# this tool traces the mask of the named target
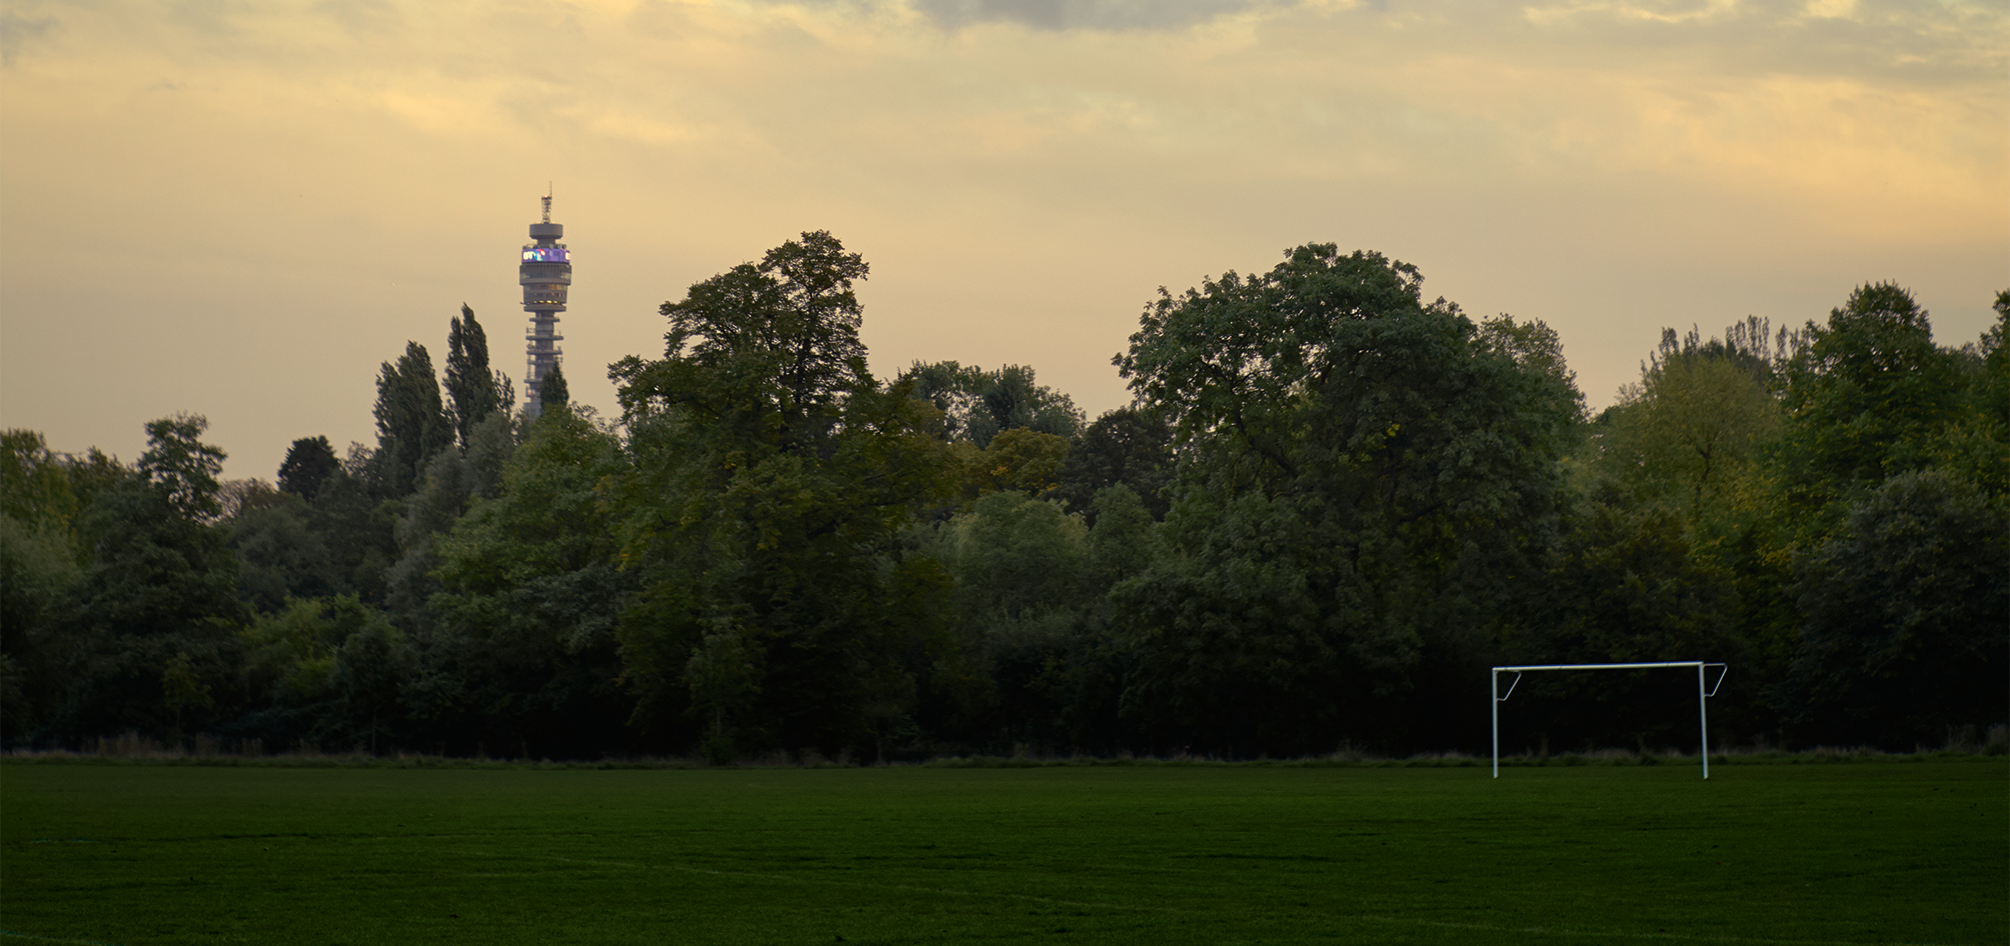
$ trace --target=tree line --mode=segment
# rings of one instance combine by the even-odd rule
[[[1496,664],[1712,659],[1731,665],[1711,726],[1728,744],[1937,746],[1959,729],[2003,723],[2010,700],[2010,350],[2010,290],[1996,296],[1997,323],[1960,348],[1934,344],[1927,312],[1895,284],[1863,284],[1821,321],[1784,329],[1753,318],[1713,335],[1669,329],[1617,404],[1591,416],[1549,327],[1426,300],[1418,268],[1371,253],[1301,245],[1269,272],[1221,277],[1150,302],[1117,365],[1135,400],[1092,421],[1027,367],[917,363],[889,380],[870,374],[854,287],[870,270],[829,233],[813,231],[666,301],[665,350],[613,363],[618,416],[570,403],[561,369],[544,384],[541,416],[525,421],[470,309],[451,319],[443,371],[417,341],[378,370],[375,446],[299,438],[272,480],[218,481],[224,457],[191,414],[152,421],[140,459],[51,452],[38,432],[6,431],[0,459],[0,738],[10,747],[61,747],[128,730],[177,741],[199,732],[260,745],[565,758],[687,752],[718,761],[779,750],[892,761],[955,753],[1198,753],[1241,758],[1359,750],[1393,754],[1485,747],[1486,668]],[[1649,672],[1531,679],[1517,692],[1510,748],[1656,747],[1692,742],[1693,683]]]

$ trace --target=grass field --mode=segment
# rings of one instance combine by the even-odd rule
[[[1490,943],[1597,942],[2004,943],[2010,936],[2010,767],[1995,761],[1719,766],[1705,783],[1690,766],[1515,768],[1493,782],[1484,768],[1125,767],[659,770],[297,768],[4,763],[0,779],[0,943],[803,943]]]

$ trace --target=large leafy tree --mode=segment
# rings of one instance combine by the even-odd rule
[[[915,363],[900,378],[911,383],[913,396],[927,400],[943,413],[942,434],[949,439],[964,440],[986,449],[994,437],[1008,430],[1025,429],[1071,440],[1082,428],[1083,416],[1069,396],[1037,382],[1033,367],[1008,364],[995,371],[951,362]]]
[[[57,688],[58,661],[74,588],[80,576],[80,555],[74,527],[79,504],[70,483],[66,460],[49,449],[40,433],[23,430],[0,431],[0,737],[12,743],[45,723]]]
[[[1058,485],[1058,474],[1070,450],[1068,442],[1059,435],[1043,433],[1027,428],[1012,428],[993,437],[986,448],[976,451],[972,445],[958,444],[955,452],[960,455],[966,468],[965,491],[973,497],[998,490],[1010,490],[1036,495],[1047,493]]]
[[[272,501],[240,510],[229,522],[230,542],[239,560],[241,593],[245,601],[260,612],[275,612],[284,608],[289,597],[324,598],[349,589],[329,550],[312,507],[297,495],[282,492]]]
[[[1980,387],[1979,400],[1984,411],[2001,421],[2010,418],[2010,343],[2010,314],[2010,288],[1998,292],[1992,306],[1997,315],[1997,322],[1982,334],[1978,352],[1984,365],[1985,379]]]
[[[1062,668],[1083,643],[1079,640],[1085,613],[1096,590],[1089,585],[1087,532],[1079,517],[1067,515],[1058,504],[1037,500],[1020,491],[1000,489],[975,500],[969,511],[929,529],[924,547],[947,568],[955,583],[948,617],[957,645],[940,654],[926,682],[923,721],[933,734],[951,744],[982,751],[1010,751],[1016,743],[1065,749],[1060,726],[1065,708]]]
[[[1029,366],[1007,365],[995,372],[985,372],[975,391],[978,410],[973,411],[969,423],[970,438],[980,447],[988,446],[993,437],[1008,430],[1021,428],[1072,439],[1082,427],[1082,415],[1067,395],[1037,383],[1034,370]]]
[[[1889,476],[1931,465],[1930,443],[1947,424],[1956,419],[1963,395],[1955,353],[1934,345],[1928,313],[1903,289],[1891,283],[1861,285],[1824,325],[1806,325],[1807,344],[1788,362],[1785,394],[1787,465],[1793,495],[1802,509],[1815,508],[1858,487],[1875,485]]]
[[[1592,466],[1601,474],[1625,485],[1634,495],[1681,512],[1693,523],[1702,521],[1708,512],[1756,504],[1765,488],[1763,466],[1779,435],[1783,411],[1772,390],[1772,360],[1739,347],[1740,333],[1726,332],[1730,342],[1715,338],[1703,343],[1695,331],[1679,339],[1674,329],[1665,329],[1662,343],[1643,368],[1641,381],[1623,391],[1620,402],[1603,415],[1592,448]]]
[[[163,668],[178,667],[175,682],[185,696],[191,687],[226,687],[244,607],[238,601],[237,563],[229,548],[227,528],[213,520],[221,508],[215,474],[226,454],[198,439],[208,424],[200,416],[182,415],[148,423],[149,445],[133,472],[117,484],[99,490],[82,515],[80,532],[91,560],[79,583],[77,630],[66,655],[64,704],[55,725],[69,733],[104,733],[125,725],[162,732],[175,714]]]
[[[1993,305],[1997,319],[1975,343],[1964,347],[1958,355],[1965,391],[1960,417],[1932,447],[1934,465],[1976,482],[1985,492],[1999,500],[2010,496],[2010,347],[2003,344],[2010,335],[2010,289],[1998,292]]]
[[[1095,512],[1093,500],[1099,491],[1119,483],[1128,486],[1155,518],[1162,518],[1170,507],[1169,487],[1173,471],[1172,432],[1170,425],[1154,414],[1132,406],[1110,411],[1089,424],[1069,450],[1056,476],[1058,484],[1054,494],[1073,509],[1083,512],[1093,525]]]
[[[1765,684],[1776,678],[1772,668],[1757,665],[1754,642],[1739,630],[1739,576],[1716,556],[1701,553],[1681,505],[1640,498],[1616,481],[1601,480],[1571,508],[1553,567],[1536,585],[1543,604],[1503,645],[1515,663],[1596,663],[1703,659],[1734,664],[1745,686],[1728,688],[1712,704],[1712,729],[1719,734],[1768,728],[1754,722]],[[1570,748],[1680,744],[1694,729],[1668,706],[1683,706],[1680,677],[1652,671],[1633,674],[1551,674],[1525,681],[1515,696],[1532,736]]]
[[[350,594],[330,598],[290,599],[280,611],[258,616],[242,633],[243,653],[240,669],[250,711],[233,726],[237,731],[265,740],[268,746],[281,747],[304,742],[321,745],[353,745],[370,741],[373,732],[390,733],[404,729],[396,701],[409,677],[410,651],[378,613]],[[391,674],[377,673],[388,664]]]
[[[50,450],[40,432],[16,429],[0,432],[0,514],[30,525],[67,527],[79,510],[78,500],[71,488],[64,459]]]
[[[816,231],[768,252],[760,264],[746,263],[690,287],[685,300],[664,303],[660,310],[671,322],[663,361],[645,362],[631,356],[612,367],[616,379],[632,389],[622,404],[630,412],[651,401],[677,405],[726,426],[738,437],[789,453],[825,454],[829,450],[843,399],[850,393],[873,385],[858,335],[862,314],[851,283],[866,278],[870,268],[857,253],[848,253],[828,232]]]
[[[325,480],[312,505],[311,530],[325,542],[332,569],[332,586],[358,595],[363,602],[373,605],[382,604],[387,591],[386,573],[399,556],[394,532],[400,515],[398,503],[378,501],[368,479],[376,465],[366,452],[357,450],[346,465]]]
[[[911,686],[897,659],[918,591],[931,581],[928,565],[899,557],[896,540],[915,503],[944,491],[940,443],[925,432],[929,412],[904,389],[882,390],[867,372],[853,281],[866,277],[867,265],[826,232],[814,232],[692,287],[684,299],[661,307],[671,323],[662,360],[625,359],[612,367],[628,428],[635,470],[615,481],[622,559],[641,571],[642,586],[622,625],[624,651],[639,698],[638,721],[664,739],[689,739],[701,721],[724,722],[745,744],[832,749],[863,745],[875,726],[896,718]]]
[[[2003,631],[2010,622],[2010,583],[2005,583],[2004,563],[2010,560],[2010,522],[1974,485],[1936,469],[1898,474],[1850,505],[1841,529],[1800,556],[1800,606],[1806,623],[1786,687],[1790,711],[1803,736],[1815,741],[1869,740],[1897,750],[1941,742],[1951,726],[2002,723],[2010,700],[2010,646]]]
[[[602,482],[626,470],[616,436],[548,401],[528,437],[505,464],[502,489],[495,498],[477,501],[436,545],[441,592],[433,596],[434,634],[422,651],[423,712],[434,740],[467,747],[480,743],[556,757],[590,757],[624,745],[623,725],[634,704],[616,685],[621,672],[616,633],[618,617],[637,574],[619,569],[609,510],[596,491]]]
[[[217,474],[227,456],[222,450],[201,442],[199,438],[207,428],[207,419],[199,415],[180,414],[147,423],[149,448],[140,458],[137,470],[171,511],[192,520],[216,518],[222,511]]]
[[[1619,403],[1601,413],[1580,453],[1582,494],[1573,509],[1564,557],[1546,584],[1554,608],[1516,655],[1532,661],[1599,661],[1700,658],[1735,662],[1746,685],[1728,690],[1713,713],[1724,732],[1773,730],[1772,714],[1762,699],[1783,677],[1795,630],[1786,524],[1776,513],[1783,417],[1779,394],[1785,366],[1804,339],[1754,318],[1729,326],[1718,338],[1664,329],[1661,343],[1642,366],[1641,380],[1623,390]],[[1557,713],[1557,736],[1608,745],[1633,743],[1621,727],[1650,742],[1663,734],[1635,709],[1652,704],[1621,678],[1600,677],[1541,686],[1573,694],[1578,710],[1596,705],[1597,712]]]
[[[382,573],[385,592],[383,599],[393,621],[406,631],[422,632],[429,618],[424,604],[438,586],[430,574],[435,565],[431,545],[432,536],[446,530],[464,509],[472,488],[469,466],[454,447],[456,440],[455,419],[443,405],[439,383],[425,347],[408,341],[406,352],[395,364],[385,362],[380,373],[376,408],[379,445],[372,458],[373,476],[381,496],[399,502],[386,512],[398,520],[395,530],[397,557]]]
[[[1181,479],[1163,532],[1169,554],[1117,590],[1118,621],[1136,655],[1124,708],[1159,739],[1242,753],[1317,751],[1351,738],[1395,747],[1450,738],[1444,700],[1479,674],[1498,634],[1523,610],[1518,596],[1541,570],[1555,531],[1562,455],[1581,413],[1581,399],[1561,365],[1552,333],[1503,322],[1484,332],[1449,302],[1423,302],[1418,270],[1373,253],[1342,254],[1331,244],[1300,246],[1269,273],[1246,278],[1233,273],[1150,305],[1119,366],[1144,405],[1172,421]]]

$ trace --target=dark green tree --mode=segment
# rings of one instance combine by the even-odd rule
[[[1060,669],[1083,644],[1079,639],[1083,616],[1095,591],[1087,582],[1088,529],[1054,503],[1035,499],[1015,490],[990,492],[972,503],[969,511],[933,528],[924,548],[947,569],[954,582],[951,617],[958,646],[942,654],[928,682],[923,719],[937,736],[970,750],[1009,753],[1017,743],[1065,750],[1066,735],[1060,728],[1068,696]]]
[[[470,749],[477,743],[553,758],[592,758],[630,745],[624,725],[635,705],[618,684],[622,671],[616,628],[638,573],[619,568],[609,512],[596,490],[600,482],[627,469],[616,437],[571,412],[546,410],[505,466],[502,488],[494,499],[478,500],[437,544],[438,574],[443,590],[430,600],[435,632],[422,649],[422,707],[433,740]]]
[[[2010,343],[2010,298],[2010,289],[1999,291],[1994,301],[1993,308],[1997,315],[1997,322],[1982,334],[1979,345],[1979,353],[1984,364],[1984,378],[1980,398],[1984,413],[2001,420],[2010,419]]]
[[[300,496],[311,503],[327,479],[340,469],[340,462],[326,436],[311,437],[294,440],[277,474],[279,490]]]
[[[325,480],[312,505],[311,531],[324,541],[333,569],[330,586],[359,596],[363,603],[375,606],[383,604],[387,590],[386,573],[399,556],[394,530],[403,513],[398,501],[379,501],[365,477],[357,475],[346,466]],[[365,453],[353,454],[355,468],[368,475],[376,465]]]
[[[425,346],[409,341],[405,352],[395,363],[387,362],[381,366],[375,409],[379,445],[374,455],[377,485],[389,499],[406,496],[416,491],[426,464],[436,453],[454,443],[454,426],[442,403],[439,384]]]
[[[1447,710],[1462,685],[1481,676],[1501,634],[1530,609],[1525,597],[1555,541],[1562,483],[1559,460],[1574,438],[1582,401],[1568,377],[1540,350],[1545,331],[1481,330],[1448,302],[1423,303],[1417,269],[1372,253],[1340,254],[1328,244],[1298,247],[1272,272],[1248,278],[1232,273],[1149,307],[1119,366],[1144,405],[1172,422],[1182,478],[1163,528],[1166,555],[1115,590],[1116,624],[1135,657],[1124,697],[1125,711],[1157,741],[1233,753],[1326,751],[1348,738],[1390,748],[1449,743],[1463,728]]]
[[[215,704],[211,686],[203,677],[186,651],[180,651],[168,663],[161,675],[164,703],[173,716],[169,742],[174,745],[180,745],[184,710],[212,710]]]
[[[399,557],[385,572],[386,590],[383,606],[389,620],[400,629],[422,638],[432,622],[428,602],[441,588],[435,573],[439,563],[436,553],[436,540],[451,530],[476,496],[473,465],[455,450],[443,450],[431,457],[414,492],[396,505],[400,515],[393,530]]]
[[[976,392],[982,385],[985,372],[976,366],[967,368],[954,361],[926,363],[916,361],[900,375],[899,381],[906,384],[914,397],[928,402],[941,414],[935,432],[944,440],[969,440],[968,422],[975,407]]]
[[[852,285],[867,278],[870,269],[860,254],[847,252],[838,239],[826,231],[805,232],[798,241],[788,241],[765,254],[760,269],[772,288],[765,294],[777,303],[770,313],[778,317],[744,326],[769,334],[782,356],[777,386],[798,409],[809,413],[826,407],[870,376],[864,369],[866,350],[858,335],[863,315]],[[687,324],[695,328],[693,352],[697,355],[710,340],[702,334],[709,328],[724,325],[701,319]],[[754,337],[741,336],[739,342],[754,341]]]
[[[1020,427],[1006,430],[991,438],[987,446],[980,451],[973,451],[974,445],[958,444],[958,451],[973,468],[966,480],[966,494],[972,497],[1000,490],[1018,491],[1032,495],[1044,495],[1057,487],[1059,472],[1070,451],[1068,441],[1060,436]]]
[[[540,412],[545,413],[555,413],[569,411],[570,402],[569,389],[560,364],[554,364],[540,386]]]
[[[1929,444],[1957,414],[1963,398],[1956,355],[1933,344],[1927,311],[1916,304],[1909,292],[1889,282],[1860,286],[1842,307],[1833,309],[1826,325],[1807,324],[1807,343],[1787,365],[1785,397],[1787,454],[1785,468],[1796,507],[1807,512],[1860,486],[1872,486],[1897,473],[1923,468],[1931,463]]]
[[[1778,510],[1785,417],[1779,394],[1785,383],[1784,369],[1805,339],[1749,317],[1713,338],[1664,328],[1661,343],[1642,365],[1641,378],[1592,424],[1575,466],[1580,494],[1571,516],[1563,559],[1547,584],[1557,609],[1518,644],[1517,662],[1623,660],[1614,654],[1656,653],[1671,659],[1727,660],[1736,664],[1742,682],[1713,703],[1713,730],[1733,739],[1778,732],[1778,710],[1766,698],[1784,678],[1799,620],[1789,593],[1792,528]],[[1532,698],[1566,693],[1574,703],[1556,705],[1554,736],[1577,744],[1630,745],[1667,738],[1650,713],[1666,704],[1644,694],[1667,675],[1645,674],[1639,681],[1610,675],[1541,683]]]
[[[687,743],[720,718],[719,706],[695,706],[691,699],[726,700],[720,687],[687,676],[717,663],[692,659],[709,638],[730,633],[736,660],[762,668],[744,710],[725,712],[725,725],[742,747],[865,748],[878,725],[895,726],[911,684],[898,659],[917,587],[928,584],[927,566],[899,556],[898,539],[916,504],[947,491],[942,444],[925,431],[929,411],[903,387],[882,390],[867,372],[853,281],[866,276],[866,264],[827,233],[815,232],[770,251],[759,265],[745,264],[692,286],[684,300],[662,306],[672,323],[662,360],[625,359],[613,366],[635,467],[609,486],[620,509],[621,558],[642,573],[637,598],[624,617],[621,635],[631,684],[642,703],[636,717],[656,738]]]
[[[1850,507],[1843,528],[1799,558],[1800,609],[1806,621],[1786,689],[1788,708],[1802,737],[1814,742],[1866,741],[1901,750],[1944,742],[1949,726],[2003,723],[2010,700],[2010,636],[2010,581],[2005,580],[2004,563],[2010,560],[2010,520],[1974,486],[1939,470],[1925,470],[1894,476]]]
[[[40,433],[22,430],[0,432],[0,743],[17,744],[47,723],[55,706],[63,650],[76,587],[81,575],[79,549],[74,528],[78,505],[63,458],[48,449]]]
[[[1737,628],[1737,590],[1732,571],[1697,551],[1681,506],[1636,498],[1615,482],[1599,482],[1568,519],[1552,570],[1539,583],[1542,606],[1505,646],[1515,663],[1582,663],[1696,660],[1724,661],[1736,666],[1741,680],[1768,680]],[[1668,713],[1667,691],[1683,681],[1664,672],[1635,675],[1566,675],[1538,680],[1514,699],[1528,698],[1524,718],[1535,720],[1542,739],[1573,748],[1678,744],[1693,736],[1693,723]],[[1726,690],[1711,706],[1712,733],[1721,736],[1752,726],[1757,686]]]
[[[201,442],[200,437],[209,423],[200,415],[178,414],[146,424],[150,447],[140,458],[137,470],[173,512],[193,520],[211,519],[222,513],[217,476],[227,455],[222,450]]]
[[[1093,526],[1095,513],[1092,500],[1101,490],[1120,483],[1128,486],[1154,518],[1163,518],[1170,507],[1169,487],[1173,472],[1172,429],[1162,418],[1134,406],[1107,412],[1085,428],[1070,449],[1058,473],[1055,497],[1087,516]]]
[[[1601,476],[1624,484],[1636,497],[1679,511],[1693,524],[1765,501],[1766,461],[1777,445],[1784,410],[1770,389],[1771,374],[1765,362],[1715,338],[1703,344],[1694,330],[1681,340],[1673,329],[1665,329],[1662,343],[1643,368],[1641,381],[1625,390],[1619,403],[1605,413],[1590,448],[1590,466]]]
[[[29,430],[10,429],[0,433],[0,514],[32,526],[68,527],[79,511],[79,502],[69,483],[68,463],[48,448],[42,434]]]
[[[949,362],[914,363],[900,378],[911,383],[914,396],[928,401],[943,413],[941,435],[948,439],[967,440],[980,448],[988,447],[993,437],[1010,429],[1027,429],[1072,440],[1082,428],[1082,415],[1067,395],[1037,383],[1034,368],[1010,364],[994,371]]]
[[[243,511],[229,521],[230,542],[239,560],[239,579],[243,600],[259,612],[275,612],[284,608],[289,598],[326,598],[349,590],[318,528],[313,508],[297,494],[282,492],[278,501]]]
[[[972,441],[980,447],[987,447],[994,436],[1007,430],[1021,428],[1070,439],[1076,436],[1082,425],[1082,415],[1068,396],[1036,382],[1034,370],[1029,366],[1007,365],[995,372],[987,372],[976,392],[978,410],[974,411],[969,422],[969,433]]]
[[[842,400],[851,392],[873,384],[858,335],[862,315],[851,282],[866,278],[868,266],[857,253],[847,253],[828,232],[815,231],[768,252],[760,265],[746,263],[692,286],[683,302],[665,302],[660,310],[671,322],[664,361],[645,363],[631,356],[611,368],[616,379],[633,387],[636,395],[623,403],[625,411],[650,400],[681,403],[727,425],[736,436],[769,443],[786,452],[827,452]],[[701,382],[719,386],[703,395],[692,388]]]
[[[463,304],[460,316],[451,320],[445,369],[445,389],[457,439],[464,452],[468,449],[475,430],[484,419],[499,411],[507,411],[513,398],[507,377],[490,368],[488,346],[485,333],[469,306]]]
[[[351,648],[347,680],[338,680],[338,659],[348,643],[360,635],[388,638],[383,617],[351,594],[325,599],[290,599],[281,611],[259,616],[243,632],[242,682],[246,689],[249,711],[233,728],[277,748],[304,743],[335,747],[368,743],[371,727],[367,707],[349,699],[357,682],[358,656],[375,645],[360,643]],[[409,732],[400,704],[387,700],[376,706],[379,731]],[[409,654],[396,654],[393,660],[395,675],[411,673]],[[350,693],[342,692],[337,683],[349,683]],[[394,710],[386,719],[384,709]]]
[[[2010,350],[2003,344],[2010,333],[2010,290],[1999,292],[1994,302],[1996,320],[1975,343],[1964,347],[1956,356],[1962,370],[1964,395],[1958,418],[1930,447],[1934,465],[1974,482],[1998,501],[2010,496]]]
[[[149,445],[135,471],[116,484],[98,489],[81,518],[79,531],[90,560],[77,587],[77,621],[66,645],[62,704],[52,726],[65,735],[101,734],[131,728],[163,734],[172,720],[161,669],[185,652],[191,671],[221,690],[228,682],[245,613],[238,599],[237,561],[229,549],[227,527],[212,520],[221,508],[214,477],[224,453],[198,439],[205,425],[201,418],[184,415],[148,423]]]
[[[402,696],[412,676],[414,662],[412,649],[400,630],[382,621],[373,621],[351,634],[335,652],[333,687],[344,705],[351,722],[351,729],[373,754],[377,752],[379,736],[386,722],[403,715]]]

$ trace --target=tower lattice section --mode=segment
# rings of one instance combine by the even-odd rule
[[[568,249],[558,241],[563,235],[563,225],[551,222],[551,195],[541,197],[543,208],[542,222],[529,225],[529,235],[534,242],[523,247],[519,272],[524,308],[529,315],[530,325],[526,333],[527,357],[525,415],[535,418],[541,410],[541,389],[543,381],[562,360],[561,335],[557,334],[558,315],[566,310],[567,295],[572,276],[572,266]]]

